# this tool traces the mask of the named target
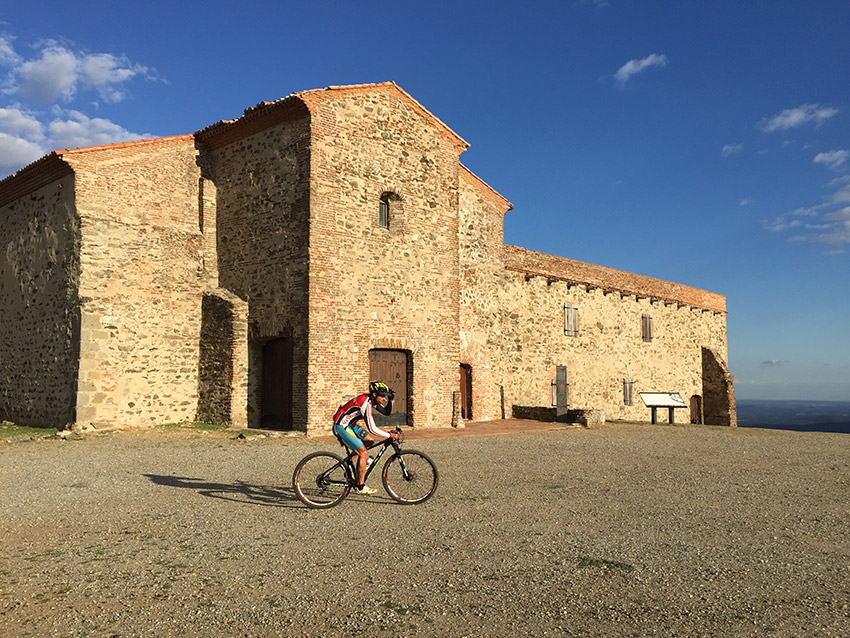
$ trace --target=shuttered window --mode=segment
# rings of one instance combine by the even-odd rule
[[[564,330],[566,336],[578,336],[579,325],[578,314],[578,307],[570,304],[564,304]]]
[[[634,383],[632,379],[623,379],[624,399],[624,405],[629,406],[634,405],[633,393],[634,387]]]
[[[652,316],[648,314],[644,314],[642,317],[642,338],[644,342],[650,342],[653,340],[652,321]]]

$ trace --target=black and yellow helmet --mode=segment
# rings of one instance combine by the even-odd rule
[[[373,404],[376,411],[385,416],[389,416],[392,410],[395,393],[386,383],[375,381],[369,383],[369,397]],[[389,398],[386,405],[382,407],[376,399],[381,396]]]
[[[388,397],[393,393],[387,384],[377,381],[372,381],[369,385],[369,395],[373,397],[382,396]]]

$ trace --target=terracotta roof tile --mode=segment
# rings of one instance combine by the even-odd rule
[[[111,150],[123,148],[138,147],[157,144],[165,144],[192,141],[195,137],[191,134],[184,134],[180,135],[149,138],[85,147],[72,148],[54,151],[59,155],[82,153],[105,150]]]

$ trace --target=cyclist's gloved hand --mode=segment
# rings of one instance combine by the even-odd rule
[[[399,438],[399,433],[395,432],[390,432],[389,438],[396,440],[400,439]]]

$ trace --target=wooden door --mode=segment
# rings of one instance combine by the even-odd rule
[[[376,424],[380,427],[409,424],[408,416],[409,376],[408,355],[406,351],[375,349],[369,351],[370,375],[370,381],[380,381],[386,384],[395,391],[395,399],[392,413],[388,418],[374,412]]]
[[[293,356],[292,341],[288,339],[275,339],[264,344],[262,352],[261,421],[262,427],[277,429],[291,429],[293,425],[292,412],[292,368]]]
[[[702,397],[698,395],[693,395],[690,400],[690,407],[691,423],[701,424],[703,423],[702,402]]]

